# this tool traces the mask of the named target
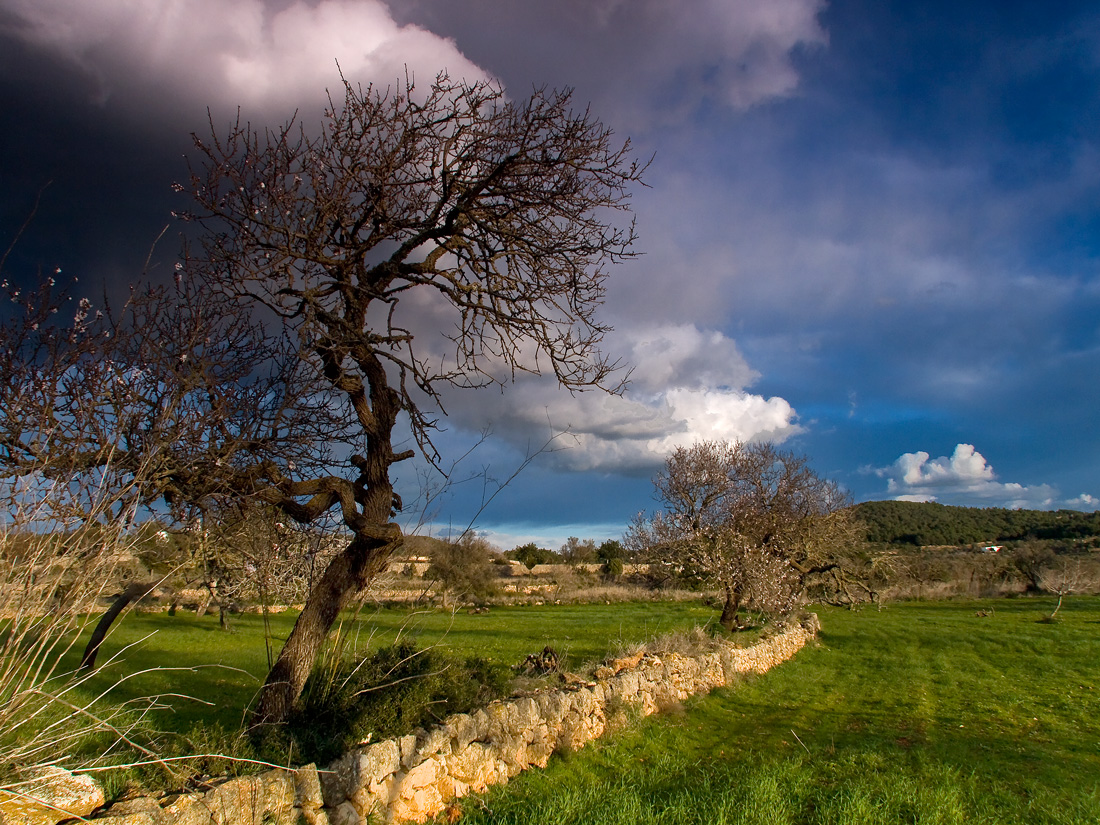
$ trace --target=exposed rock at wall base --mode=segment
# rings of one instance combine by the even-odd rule
[[[205,793],[177,794],[158,799],[146,798],[113,805],[99,815],[104,825],[315,825],[362,825],[372,817],[391,822],[422,822],[446,809],[453,800],[503,782],[532,766],[545,767],[554,751],[575,750],[604,733],[613,717],[628,708],[645,715],[734,681],[740,673],[762,673],[794,656],[819,630],[817,615],[809,614],[799,623],[746,649],[724,644],[716,651],[689,657],[674,653],[659,658],[649,654],[613,663],[599,672],[596,681],[493,703],[473,713],[452,715],[436,728],[354,749],[322,770],[310,764],[293,771],[273,770],[257,776],[228,779]],[[24,821],[38,825],[54,825],[64,817],[38,820],[0,820],[0,825]]]
[[[0,825],[52,825],[66,819],[86,816],[105,803],[104,792],[93,778],[86,775],[75,775],[56,766],[39,771],[24,784],[7,791],[0,791]]]

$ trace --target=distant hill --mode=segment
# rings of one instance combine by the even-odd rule
[[[1003,542],[1027,539],[1075,541],[1100,538],[1100,511],[1089,513],[1072,510],[1045,511],[998,508],[979,508],[899,501],[874,501],[856,505],[853,510],[868,528],[868,542],[918,545],[960,545]]]

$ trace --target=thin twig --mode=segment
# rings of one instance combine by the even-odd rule
[[[794,737],[799,743],[806,751],[808,755],[813,756],[807,747],[798,736],[796,732],[791,728],[791,732]]]

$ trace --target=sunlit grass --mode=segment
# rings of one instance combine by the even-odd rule
[[[686,714],[647,720],[613,740],[602,741],[530,774],[465,806],[470,823],[814,823],[1100,823],[1100,599],[1078,599],[1062,622],[1051,626],[1035,621],[1052,607],[1044,601],[1019,600],[990,603],[929,603],[893,606],[882,612],[821,611],[825,629],[820,643],[773,672],[692,703]],[[977,617],[977,609],[993,607],[994,616]]]
[[[699,603],[636,602],[607,605],[559,605],[493,608],[489,613],[476,615],[432,609],[422,611],[399,609],[364,610],[335,629],[363,652],[393,642],[400,634],[422,645],[441,645],[460,653],[476,655],[511,666],[550,645],[564,655],[566,668],[580,668],[584,663],[600,660],[622,646],[644,641],[657,635],[714,621],[715,612]],[[174,616],[158,613],[127,615],[101,649],[102,660],[125,648],[118,660],[90,685],[93,689],[110,684],[121,672],[149,670],[111,693],[116,702],[135,696],[173,694],[165,700],[173,709],[154,720],[166,729],[184,732],[198,721],[233,729],[239,726],[268,669],[262,617],[252,614],[233,616],[230,631],[220,629],[217,615],[181,612]],[[292,629],[296,614],[271,615],[272,647],[275,655]]]
[[[546,771],[534,770],[480,799],[462,803],[469,823],[768,823],[1100,823],[1100,599],[1073,598],[1065,605],[1056,624],[1037,621],[1054,607],[1052,599],[913,603],[852,612],[822,608],[822,639],[773,672],[689,703],[686,712],[644,720],[577,753],[554,758]],[[715,613],[699,604],[642,604],[497,608],[483,615],[385,610],[361,618],[360,643],[364,648],[390,642],[398,633],[513,664],[548,644],[566,652],[571,668],[657,634],[709,622]],[[183,692],[215,703],[214,708],[183,702],[161,720],[181,732],[198,720],[235,728],[267,668],[261,619],[254,616],[235,617],[232,632],[220,631],[216,616],[131,615],[108,644],[118,647],[149,636],[126,654],[120,668],[180,667],[197,669],[155,671],[126,683],[134,693]],[[292,626],[293,616],[277,616],[273,624],[276,648]]]

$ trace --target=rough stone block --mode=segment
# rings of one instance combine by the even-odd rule
[[[19,787],[20,796],[0,791],[0,820],[6,823],[17,823],[29,825],[51,825],[74,816],[83,817],[104,804],[105,799],[102,789],[92,777],[85,775],[77,775],[56,766],[38,771],[30,783]]]
[[[491,740],[499,740],[515,735],[520,729],[520,718],[515,703],[508,701],[491,703],[485,710],[489,720],[487,736]]]
[[[380,781],[371,783],[366,787],[359,789],[348,799],[363,818],[369,817],[373,812],[387,809],[396,797],[396,782],[395,777],[391,775]]]
[[[539,713],[542,719],[549,724],[556,724],[562,721],[569,709],[568,693],[560,691],[554,691],[536,695],[535,700],[539,709]]]
[[[175,825],[175,821],[164,811],[159,803],[153,797],[139,797],[114,804],[104,815],[104,820],[112,825]]]
[[[517,718],[518,731],[529,731],[540,723],[539,707],[532,697],[523,697],[513,702]]]
[[[411,767],[422,758],[417,746],[418,738],[414,733],[398,738],[398,743],[401,766],[407,769]]]
[[[540,768],[545,768],[554,751],[553,744],[548,740],[539,740],[528,745],[527,750],[527,756],[529,763]]]
[[[147,811],[124,814],[111,812],[104,818],[95,820],[101,822],[105,825],[164,825],[164,820]],[[4,823],[7,821],[0,818],[0,823]]]
[[[335,808],[328,816],[330,825],[361,825],[362,820],[355,808],[350,802],[345,801]]]
[[[349,789],[349,775],[352,769],[351,764],[358,759],[358,751],[351,751],[328,765],[326,769],[318,771],[324,806],[334,809],[340,804],[347,799],[350,794]]]
[[[470,786],[476,791],[480,791],[496,780],[496,758],[489,745],[474,742],[460,752],[449,756],[446,763],[447,773],[452,777]]]
[[[385,740],[361,751],[357,762],[356,781],[356,787],[362,787],[371,782],[377,782],[400,769],[400,753],[396,740]]]
[[[204,795],[196,793],[174,795],[162,800],[161,805],[167,820],[172,825],[209,825],[212,821],[211,811],[205,802]]]
[[[361,788],[367,787],[370,783],[380,781],[400,769],[400,753],[396,740],[384,740],[365,748],[354,750],[332,763],[327,772],[321,772],[321,781],[324,803],[328,807],[335,808]]]
[[[403,796],[394,802],[392,809],[393,818],[398,821],[404,821],[423,822],[443,810],[444,802],[438,789],[434,786],[427,786],[418,789],[408,797]]]
[[[259,792],[260,816],[265,825],[274,825],[274,823],[292,823],[297,817],[291,815],[296,799],[296,776],[294,772],[281,769],[273,769],[259,775]]]
[[[295,776],[295,795],[297,803],[304,809],[316,809],[321,807],[324,803],[319,773],[315,764],[311,763],[297,769]]]
[[[262,825],[264,792],[258,776],[244,776],[226,780],[205,794],[201,804],[210,811],[210,818],[214,825]]]
[[[428,759],[403,774],[395,774],[398,790],[398,796],[407,797],[415,790],[434,784],[445,770],[442,764],[434,759]]]
[[[444,727],[451,733],[451,749],[456,752],[461,750],[473,741],[484,738],[486,731],[475,723],[474,717],[468,714],[455,714],[445,720]]]

